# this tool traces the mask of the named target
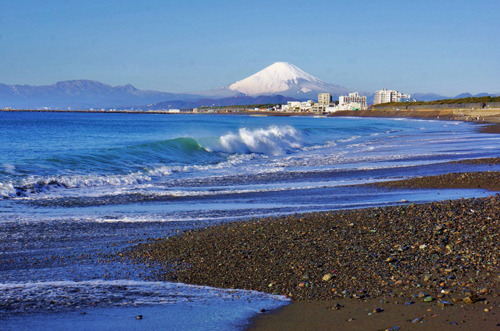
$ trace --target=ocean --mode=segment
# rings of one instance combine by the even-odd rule
[[[479,124],[450,121],[378,118],[316,117],[258,117],[239,115],[160,115],[156,114],[0,112],[0,330],[63,330],[69,327],[76,330],[97,329],[236,330],[248,327],[248,321],[262,309],[273,309],[289,303],[287,298],[248,291],[219,289],[156,281],[153,271],[125,259],[113,258],[134,244],[224,222],[267,216],[327,210],[358,208],[461,198],[487,196],[492,193],[484,190],[393,190],[357,185],[411,177],[464,171],[499,170],[494,166],[443,163],[465,159],[498,156],[500,149],[500,135],[478,133]]]

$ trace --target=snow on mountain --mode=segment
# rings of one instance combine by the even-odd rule
[[[301,99],[311,98],[316,99],[318,93],[329,92],[336,96],[348,93],[350,91],[344,87],[327,83],[305,72],[299,68],[287,62],[277,62],[249,77],[234,83],[228,86],[209,91],[204,95],[219,96],[225,96],[241,94],[252,96],[265,95],[281,95]]]

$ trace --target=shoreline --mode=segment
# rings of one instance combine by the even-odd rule
[[[292,315],[296,316],[296,328],[298,328],[300,324],[300,319],[306,317],[310,319],[309,315],[306,316],[305,310],[311,310],[311,314],[315,314],[317,313],[322,316],[329,319],[331,323],[332,318],[335,320],[341,317],[343,315],[332,316],[331,314],[327,315],[325,312],[331,313],[333,311],[336,313],[340,312],[345,313],[349,313],[351,308],[349,306],[353,305],[354,312],[348,314],[355,314],[355,317],[349,317],[345,322],[349,322],[348,319],[354,318],[356,319],[352,320],[346,326],[347,329],[353,329],[354,321],[358,321],[361,323],[365,322],[363,330],[374,326],[371,321],[366,319],[369,316],[378,316],[375,318],[389,318],[389,321],[392,321],[391,318],[395,318],[398,313],[399,315],[399,310],[398,310],[403,303],[407,299],[403,300],[399,298],[411,298],[412,295],[417,295],[416,292],[411,293],[405,292],[399,292],[404,294],[402,296],[394,291],[393,291],[387,300],[384,293],[384,286],[392,285],[400,285],[400,287],[394,287],[402,291],[407,291],[406,286],[414,283],[413,275],[408,276],[403,274],[399,279],[395,280],[390,280],[395,284],[382,284],[381,287],[382,292],[378,295],[377,288],[366,290],[363,287],[360,292],[359,290],[353,291],[350,288],[349,291],[348,296],[352,296],[352,298],[347,298],[343,296],[347,295],[341,293],[333,299],[332,298],[319,301],[312,301],[310,307],[307,305],[309,298],[307,298],[307,293],[305,299],[297,300],[291,305],[284,308],[275,313],[269,314],[261,314],[257,317],[267,319],[268,317],[276,315],[278,319],[278,323],[286,323],[287,318],[283,317],[286,311],[290,309],[293,313]],[[467,277],[469,279],[477,277],[473,273],[464,278],[467,285],[465,291],[461,284],[455,285],[451,285],[445,282],[447,281],[442,274],[439,274],[443,271],[438,269],[446,270],[452,268],[447,268],[443,269],[444,268],[437,268],[438,270],[430,272],[434,277],[434,272],[437,272],[436,280],[432,279],[431,283],[421,281],[421,285],[426,286],[430,286],[433,292],[431,293],[426,290],[425,292],[432,295],[434,299],[431,303],[422,303],[419,301],[415,300],[417,304],[410,305],[414,309],[420,309],[421,304],[424,305],[420,314],[424,318],[428,317],[435,321],[443,321],[443,318],[447,319],[451,317],[443,317],[439,314],[440,317],[434,317],[430,315],[426,315],[428,310],[436,308],[438,303],[440,299],[450,300],[450,298],[462,299],[466,298],[467,293],[466,290],[471,290],[477,292],[481,294],[480,296],[483,301],[481,301],[470,306],[468,305],[463,305],[460,303],[454,303],[454,307],[444,307],[443,309],[448,313],[452,311],[456,311],[467,310],[473,308],[475,314],[473,318],[477,317],[476,315],[480,313],[477,311],[477,307],[487,307],[483,309],[490,309],[487,315],[485,311],[482,313],[487,320],[487,322],[491,322],[491,318],[494,318],[495,313],[499,306],[498,298],[499,294],[498,287],[498,282],[494,278],[488,279],[489,278],[484,279],[482,278],[477,281],[472,282],[467,281]],[[317,283],[321,283],[321,277],[324,276],[320,273],[319,275],[302,274],[298,275],[301,277],[298,283],[296,283],[299,290],[300,291],[312,289]],[[471,210],[478,210],[474,205],[475,201],[480,204],[484,202],[488,203],[488,201],[492,204],[496,204],[497,197],[491,197],[489,200],[485,199],[469,199],[464,202],[462,200],[462,204],[456,205],[463,209],[464,211]],[[365,235],[369,235],[373,234],[378,235],[377,233],[382,232],[377,229],[371,228],[364,229],[360,229],[357,225],[359,220],[358,218],[362,216],[358,215],[356,219],[352,222],[347,224],[347,227],[342,229],[347,231],[358,230],[362,230],[359,234],[364,237]],[[230,260],[235,258],[235,256],[241,260],[251,260],[253,254],[242,244],[246,242],[238,242],[235,250],[230,252],[235,254]],[[302,241],[303,247],[304,249],[310,246],[315,246],[319,244],[319,242],[314,242],[318,239],[314,237],[307,237],[309,228],[307,228],[297,234],[301,237],[297,239],[297,244],[301,242],[304,238],[305,241]],[[399,238],[393,237],[395,238],[390,238],[393,242],[394,246],[399,245],[396,249],[397,251],[393,252],[394,248],[389,246],[384,248],[391,254],[383,261],[387,261],[391,257],[393,253],[397,256],[402,254],[406,254],[408,248],[401,253],[398,253],[400,248],[402,249],[408,245],[402,245],[398,239]],[[436,248],[432,246],[433,253],[430,255],[435,255],[440,256],[440,253],[444,253],[446,258],[449,254],[449,250],[444,244],[444,248],[439,244],[435,244]],[[263,288],[258,290],[262,291],[266,291],[272,293],[277,292],[278,288],[274,282],[267,282],[263,284]],[[442,204],[437,203],[437,204],[426,205],[429,209],[438,208],[447,208],[453,210],[450,205],[446,206],[447,204],[452,203],[459,203],[458,199],[453,201],[449,201]],[[456,296],[452,297],[446,293],[441,299],[439,291],[439,288],[443,288],[446,292],[450,286],[455,286],[457,290],[453,289],[453,294],[456,294]],[[273,233],[271,237],[268,237],[268,240],[274,241],[277,237],[279,241],[279,239],[287,230],[290,232],[289,228],[285,227],[280,231]],[[437,236],[435,233],[435,229],[432,224],[427,224],[428,226],[429,233],[432,233],[429,240],[434,240],[438,237],[442,235]],[[493,177],[486,177],[486,183],[492,183],[494,184],[499,182],[497,175],[493,175]],[[420,252],[420,247],[413,242],[412,254],[424,253],[426,252]],[[376,308],[380,307],[382,306],[385,310],[380,313],[372,313],[372,315],[367,315]],[[343,306],[341,309],[327,309],[335,306],[339,301],[341,305],[346,306],[345,310]],[[311,214],[303,214],[306,219],[314,215],[321,217],[321,213],[313,213]],[[284,278],[288,277],[291,273],[285,271],[277,276]],[[234,268],[242,274],[240,275],[236,275],[240,278],[247,275],[246,271]],[[322,268],[316,260],[311,260],[314,264],[310,264],[315,268]],[[202,262],[202,264],[198,266],[204,271],[205,265],[210,262],[207,260]],[[217,256],[217,258],[211,261],[219,265],[221,256]],[[470,319],[467,319],[471,313],[468,313],[466,320],[467,323],[463,323],[470,328]],[[398,267],[399,260],[395,261],[387,262],[385,263],[393,264]],[[274,266],[274,263],[280,263],[280,261],[273,260],[271,263],[266,264],[269,266]],[[430,180],[434,182],[439,181],[443,182],[447,179],[438,179],[434,178]],[[442,283],[437,283],[438,286],[436,291],[436,282],[442,280],[446,286],[444,287],[440,285]],[[443,217],[454,217],[452,216],[447,215],[447,213],[437,213],[437,215],[443,215]],[[279,221],[281,219],[287,220],[286,216],[282,218],[276,217],[278,218],[268,218]],[[318,306],[319,302],[320,304],[327,303],[331,306],[327,307]],[[421,212],[421,208],[425,205],[420,205],[416,206],[412,206],[412,208],[419,209],[419,207]],[[485,281],[487,284],[491,279],[493,286],[487,285],[483,285]],[[493,276],[497,276],[499,270],[495,269],[497,271],[492,271]],[[391,325],[386,325],[380,328],[389,328],[398,324]],[[414,212],[410,209],[406,209],[402,209],[406,213]],[[194,234],[199,233],[196,231],[190,232],[186,233],[186,235]],[[475,252],[475,255],[470,255],[474,258],[481,255],[477,252]],[[337,246],[336,248],[337,252],[342,250],[342,246]],[[487,301],[492,304],[490,305],[482,306],[486,300]],[[271,252],[266,255],[280,255],[275,252]],[[410,283],[406,283],[404,277],[409,277]],[[375,208],[375,210],[385,210],[390,208]],[[392,268],[388,271],[384,269],[381,273],[391,272]],[[213,277],[219,277],[221,273],[215,273]],[[428,274],[419,274],[419,278],[423,275],[424,279]],[[314,227],[314,222],[310,223],[310,228]],[[343,258],[345,262],[351,256],[349,256]],[[419,321],[417,326],[421,327],[422,321]],[[264,246],[268,244],[267,240],[261,245]],[[494,220],[498,220],[498,218],[488,216]],[[370,272],[365,268],[360,270],[367,272]],[[449,272],[445,272],[447,276],[452,276]],[[178,281],[178,277],[169,281]],[[431,265],[427,270],[434,270]],[[353,282],[347,277],[346,282]],[[423,118],[426,119],[436,119],[443,120],[438,118]],[[253,233],[255,235],[261,232],[261,230]],[[249,289],[253,289],[250,285],[246,285]],[[486,288],[485,293],[479,292]],[[398,220],[402,215],[396,215]],[[312,277],[316,277],[316,280],[312,281]],[[402,323],[399,319],[395,323]],[[460,221],[463,221],[463,217],[461,215]],[[453,175],[449,180],[454,180]],[[248,231],[248,226],[243,230]],[[239,286],[238,284],[236,288],[244,288]],[[373,296],[371,290],[373,290],[375,294]],[[367,302],[370,306],[364,306]],[[418,310],[412,310],[413,314]],[[454,329],[456,329],[457,325],[453,325]],[[495,190],[500,190],[500,189],[496,188],[492,188]],[[357,280],[361,281],[358,275]],[[180,261],[181,263],[187,263],[184,261]],[[268,280],[272,279],[269,276],[267,279]],[[263,324],[268,324],[271,322],[266,322]],[[472,181],[473,183],[475,179],[473,177]],[[236,287],[236,286],[230,285],[230,287]],[[285,290],[284,294],[288,295]],[[337,116],[347,116],[345,115],[339,115]],[[420,215],[418,213],[412,215]],[[220,250],[224,253],[224,249]],[[475,270],[467,270],[471,272]],[[338,275],[335,275],[336,279],[337,279]],[[396,305],[392,308],[389,308],[393,306],[391,305]],[[377,230],[373,233],[372,230]],[[355,252],[347,252],[350,253],[357,253]],[[347,304],[344,304],[344,299]],[[487,329],[486,327],[480,327],[482,328]],[[471,216],[466,214],[465,214],[465,216]],[[242,253],[244,255],[237,255]],[[328,284],[330,282],[324,281]],[[334,292],[331,290],[330,294]],[[402,283],[397,284],[399,281]],[[327,211],[326,214],[330,214]],[[352,226],[349,224],[355,224]],[[341,239],[343,237],[337,237]],[[429,244],[428,247],[432,247]],[[284,253],[282,255],[286,257]],[[460,256],[466,256],[465,254]],[[307,268],[310,265],[306,265]],[[475,266],[471,269],[473,269],[477,266]],[[460,272],[464,271],[460,269]],[[358,281],[353,283],[359,283]],[[339,289],[335,292],[339,292]],[[386,300],[383,302],[380,300]],[[391,301],[388,304],[387,301]],[[318,322],[320,319],[318,316]],[[308,324],[311,321],[307,321]],[[367,321],[370,324],[366,324]],[[382,117],[380,116],[374,116],[377,117]],[[304,265],[300,265],[303,267],[304,268]],[[458,272],[458,271],[451,271],[454,272]],[[441,263],[439,260],[437,262]],[[259,268],[261,266],[256,266]],[[456,276],[453,274],[454,278]],[[460,280],[459,282],[464,282]],[[315,320],[317,318],[312,318]],[[361,210],[357,210],[358,212]],[[476,215],[472,215],[475,217]],[[379,278],[381,277],[379,274]],[[302,286],[299,284],[303,284]],[[358,115],[362,116],[361,114]],[[326,216],[330,217],[329,215]],[[452,249],[453,252],[453,246]]]
[[[312,117],[316,116],[335,117],[355,117],[378,118],[404,118],[447,121],[452,120],[477,123],[485,125],[479,129],[479,132],[485,133],[500,134],[500,110],[495,112],[486,114],[481,110],[446,109],[440,110],[431,109],[429,110],[398,110],[375,110],[353,111],[339,111],[331,114],[301,113],[286,113],[276,112],[250,111],[233,113],[229,112],[213,113],[190,113],[186,112],[176,113],[170,113],[166,111],[134,111],[118,110],[114,111],[92,110],[32,110],[28,109],[20,110],[10,110],[0,109],[0,112],[33,112],[76,113],[116,114],[123,114],[178,115],[210,115],[261,116],[290,117],[294,116]],[[479,121],[472,120],[479,117]]]
[[[341,329],[363,330],[376,328],[389,329],[395,326],[412,330],[424,324],[434,329],[468,330],[479,322],[485,330],[496,328],[500,311],[500,259],[497,236],[500,231],[500,198],[498,194],[487,198],[452,200],[416,205],[408,205],[292,215],[225,224],[185,233],[179,237],[168,238],[137,246],[128,252],[129,257],[144,262],[149,260],[168,264],[174,271],[163,273],[162,280],[217,287],[249,289],[267,293],[285,295],[292,299],[291,304],[269,314],[261,314],[251,321],[250,330],[271,330],[284,327],[291,330],[323,329],[335,326]],[[430,179],[439,185],[463,183],[465,188],[475,175],[480,179],[486,173],[476,172],[463,177],[460,173]],[[487,173],[497,179],[490,189],[500,192],[500,173]],[[426,182],[416,183],[408,181],[408,187],[426,187]],[[484,159],[486,163],[497,163],[498,159]]]

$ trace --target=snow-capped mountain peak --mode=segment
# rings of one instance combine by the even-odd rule
[[[314,94],[322,92],[344,93],[348,90],[341,86],[329,84],[305,72],[292,64],[285,62],[277,62],[249,77],[228,86],[229,90],[235,91],[249,95],[265,95],[280,94],[290,96],[302,97],[305,94]]]

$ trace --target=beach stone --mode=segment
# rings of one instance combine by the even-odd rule
[[[475,294],[471,294],[473,295],[468,296],[463,299],[463,302],[467,304],[472,304],[478,301],[479,301],[479,297]]]
[[[329,273],[327,274],[325,274],[322,278],[323,281],[330,281],[333,277],[333,275]]]
[[[331,309],[335,310],[339,310],[344,307],[340,304],[338,303],[336,303],[336,304],[328,308]]]
[[[435,299],[431,296],[428,296],[424,298],[423,301],[426,302],[431,302]]]
[[[445,301],[441,301],[437,303],[437,306],[440,307],[448,307],[453,305],[452,303]]]
[[[386,262],[390,263],[391,262],[393,262],[397,260],[395,258],[391,256],[392,257],[387,258],[386,261]]]
[[[379,313],[384,311],[384,309],[379,307],[377,308],[376,308],[371,312],[375,313]]]

